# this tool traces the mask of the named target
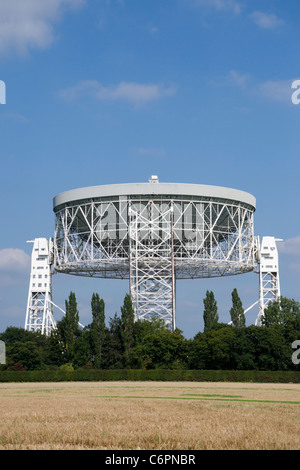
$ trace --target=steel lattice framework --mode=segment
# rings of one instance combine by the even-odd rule
[[[131,296],[135,310],[136,319],[149,319],[155,316],[161,317],[175,329],[175,279],[201,278],[239,274],[253,270],[256,263],[256,253],[253,220],[255,208],[255,197],[241,191],[211,186],[159,183],[155,177],[147,183],[101,186],[69,191],[54,198],[54,210],[56,217],[54,243],[54,269],[59,272],[83,276],[129,279]]]
[[[173,217],[173,205],[167,205],[159,210],[154,201],[150,201],[146,205],[134,204],[134,209],[130,205],[129,216],[129,237],[130,241],[129,262],[130,290],[137,318],[146,319],[150,319],[155,316],[163,319],[167,324],[171,324],[173,330],[175,327],[175,289],[174,256]]]
[[[40,331],[42,334],[49,335],[52,329],[56,327],[56,324],[53,317],[52,286],[51,266],[52,262],[52,239],[50,243],[44,238],[37,238],[33,241],[33,247],[31,259],[31,272],[29,289],[25,322],[25,330],[36,332],[36,331]]]
[[[259,253],[259,261],[260,265],[259,276],[259,312],[256,324],[261,325],[264,314],[264,310],[268,307],[269,303],[275,300],[280,301],[280,287],[279,272],[278,253],[276,243],[282,239],[276,239],[273,237],[263,237]]]

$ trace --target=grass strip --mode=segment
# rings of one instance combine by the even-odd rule
[[[233,399],[235,398],[207,397],[168,397],[146,396],[126,396],[108,395],[103,396],[97,396],[99,398],[105,398],[110,399],[114,398],[125,399],[152,399],[175,400],[186,400],[221,401],[239,402],[260,403],[266,403],[287,404],[291,404],[300,405],[300,401],[294,401],[274,400],[270,400],[248,399],[239,398]]]
[[[233,398],[243,398],[242,395],[233,395],[215,394],[193,394],[185,393],[187,394],[183,394],[187,397],[212,397]]]

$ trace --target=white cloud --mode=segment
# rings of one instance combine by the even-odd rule
[[[293,80],[271,80],[263,82],[256,87],[256,93],[272,101],[283,102],[281,103],[291,104],[291,97],[292,95],[291,84]]]
[[[291,105],[292,101],[291,99],[293,91],[291,87],[294,79],[276,80],[268,80],[260,82],[254,79],[251,75],[234,70],[231,70],[227,76],[225,81],[221,82],[243,90],[243,91],[253,96],[253,95],[276,102]]]
[[[166,155],[164,150],[160,148],[139,148],[138,150],[138,154],[142,157],[151,158],[163,159]]]
[[[300,236],[298,236],[293,238],[285,240],[277,243],[277,246],[279,254],[279,271],[281,266],[283,266],[283,273],[288,272],[289,274],[298,276],[300,273]]]
[[[30,267],[30,256],[21,249],[9,248],[4,249],[0,250],[0,271],[2,272],[6,271],[13,272],[27,271]]]
[[[0,284],[1,288],[10,286],[23,285],[25,281],[29,283],[30,271],[30,256],[20,249],[8,248],[0,250]]]
[[[70,101],[73,101],[84,95],[89,95],[99,100],[106,101],[115,101],[124,100],[137,105],[143,104],[151,101],[158,100],[166,96],[171,96],[176,93],[176,89],[173,87],[165,87],[161,85],[153,84],[143,84],[132,82],[120,82],[119,84],[111,86],[103,86],[100,82],[93,80],[89,80],[85,81],[82,81],[73,87],[64,90],[60,93],[63,98]]]
[[[159,28],[154,26],[150,26],[152,27],[149,27],[149,32],[152,34],[154,34],[158,32],[159,30]]]
[[[0,0],[0,54],[3,55],[12,52],[16,52],[21,55],[26,55],[31,47],[40,48],[45,48],[49,46],[55,38],[55,34],[53,28],[53,24],[60,20],[64,12],[68,10],[77,8],[83,5],[86,0]]]
[[[280,242],[277,243],[278,251],[281,253],[295,257],[300,257],[300,236],[298,236],[293,238],[285,240],[279,243]]]
[[[240,87],[245,86],[248,81],[250,77],[250,75],[248,74],[240,74],[242,73],[235,71],[237,70],[231,70],[229,73],[228,78],[229,82]]]
[[[18,122],[28,123],[29,121],[29,119],[25,116],[20,113],[18,113],[9,111],[5,113],[1,113],[0,118],[2,120],[6,119],[11,120],[20,121]]]
[[[74,101],[80,97],[80,96],[88,94],[94,96],[97,92],[98,89],[100,85],[100,83],[95,80],[87,80],[85,81],[80,81],[79,83],[72,87],[70,87],[61,91],[60,94],[61,97],[68,101]]]
[[[264,29],[274,29],[284,24],[284,22],[274,14],[270,14],[259,11],[256,11],[249,15],[252,20],[260,27]]]
[[[235,0],[187,0],[197,5],[211,7],[219,11],[231,11],[235,14],[239,14],[241,10],[241,8],[240,3]]]

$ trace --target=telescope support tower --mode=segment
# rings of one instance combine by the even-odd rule
[[[25,330],[35,332],[40,332],[48,336],[56,326],[53,315],[52,290],[52,276],[51,269],[53,253],[53,242],[51,238],[48,242],[47,238],[36,238],[33,242],[33,247],[31,259],[31,269],[29,290],[25,322]]]
[[[276,242],[283,240],[268,236],[263,238],[259,248],[259,313],[256,321],[256,325],[261,326],[265,308],[266,308],[270,302],[280,300],[280,288],[279,273],[278,252]]]
[[[150,320],[156,317],[164,320],[173,332],[175,329],[175,281],[173,251],[173,206],[168,206],[160,212],[155,211],[152,200],[140,212],[135,211],[131,206],[129,210],[129,232],[130,248],[129,255],[130,273],[129,277],[130,293],[135,313],[135,320]],[[156,236],[160,233],[159,237]]]
[[[53,241],[42,238],[35,239],[32,255],[30,282],[25,324],[25,329],[49,334],[56,326],[53,316],[52,288],[51,277],[54,272],[83,276],[116,279],[129,279],[129,287],[135,314],[135,320],[161,319],[174,331],[176,327],[175,320],[175,280],[230,276],[253,271],[259,264],[259,293],[258,298],[259,308],[256,324],[261,324],[265,309],[270,302],[280,298],[278,256],[275,237],[263,237],[261,246],[254,234],[253,219],[257,201],[252,195],[239,190],[214,186],[174,183],[160,183],[157,176],[152,175],[148,183],[135,183],[95,186],[67,191],[56,196],[53,200],[53,208],[55,215],[55,232]]]

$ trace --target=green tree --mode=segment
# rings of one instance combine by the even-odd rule
[[[53,366],[60,366],[64,364],[66,362],[65,357],[65,346],[64,346],[60,332],[61,328],[61,326],[60,328],[61,322],[57,322],[57,328],[53,330],[52,330],[51,334],[49,338],[49,363]]]
[[[187,341],[184,337],[181,330],[177,329],[172,332],[166,325],[162,319],[152,319],[151,321],[145,320],[136,322],[134,330],[134,345],[131,349],[130,354],[130,366],[135,368],[150,369],[156,368],[175,369],[185,369],[187,366]]]
[[[232,368],[232,358],[231,351],[234,338],[234,330],[230,325],[225,325],[220,328],[213,328],[202,333],[198,333],[194,338],[190,346],[190,352],[189,356],[191,368],[200,369],[222,369],[227,370]]]
[[[29,341],[25,342],[15,343],[13,348],[8,348],[8,352],[9,364],[21,363],[25,370],[29,370],[42,369],[43,367],[42,359],[42,355],[37,346],[33,341]]]
[[[270,302],[268,305],[264,310],[264,314],[261,320],[262,325],[266,327],[271,327],[275,325],[279,325],[283,323],[284,317],[279,300],[273,302]]]
[[[242,327],[238,328],[233,328],[234,336],[233,341],[231,345],[232,367],[235,370],[251,370],[256,369],[256,353],[255,346],[249,337],[251,331],[250,327]],[[259,328],[258,326],[253,328]]]
[[[260,343],[264,349],[261,355],[258,367],[262,369],[266,360],[262,361],[265,357],[270,364],[269,368],[275,370],[282,369],[282,370],[295,368],[291,360],[291,354],[292,350],[291,345],[293,341],[299,339],[300,325],[300,303],[292,299],[282,297],[278,301],[270,302],[264,312],[262,319],[262,325],[266,328],[261,328],[264,335],[263,339]]]
[[[73,363],[75,367],[79,367],[88,366],[92,367],[93,363],[93,356],[90,341],[90,330],[85,330],[81,334],[76,340],[74,347],[74,355],[72,363]]]
[[[289,299],[285,297],[281,297],[280,299],[269,303],[267,307],[264,311],[264,315],[262,318],[262,324],[267,327],[278,325],[282,325],[286,326],[296,322],[297,323],[300,317],[300,303],[293,299]]]
[[[91,347],[93,358],[94,367],[99,368],[101,367],[102,357],[102,350],[105,337],[105,304],[103,299],[100,299],[99,294],[93,293],[91,302],[92,316],[93,320],[90,326],[90,337]]]
[[[121,308],[121,321],[120,325],[121,329],[121,335],[124,351],[124,366],[128,366],[131,347],[133,346],[133,341],[134,319],[134,311],[131,298],[129,294],[126,294],[123,305]]]
[[[291,360],[292,350],[290,344],[287,343],[284,338],[284,329],[282,325],[278,325],[267,328],[252,325],[247,328],[247,334],[249,339],[252,343],[252,349],[255,355],[255,365],[258,370],[286,370],[292,366]]]
[[[123,358],[123,343],[121,335],[121,321],[117,314],[115,313],[114,317],[109,319],[109,326],[106,332],[105,338],[103,346],[102,363],[102,367],[108,369],[118,369],[123,368],[124,363]]]
[[[6,346],[11,345],[22,342],[33,341],[37,343],[44,344],[46,340],[46,336],[43,335],[39,332],[34,332],[25,330],[22,328],[9,326],[3,333],[0,333],[0,340],[5,342]]]
[[[207,290],[206,295],[206,296],[203,301],[204,305],[204,311],[203,315],[204,323],[204,331],[208,331],[214,328],[217,324],[219,319],[218,312],[217,303],[214,296],[213,292]]]
[[[232,326],[237,327],[244,327],[245,325],[245,317],[244,310],[242,304],[242,302],[239,296],[236,288],[234,288],[232,292],[232,307],[230,310],[230,314],[231,318]]]
[[[22,364],[23,368],[27,370],[40,369],[44,368],[46,365],[51,363],[50,356],[50,343],[49,338],[39,332],[35,332],[27,331],[22,328],[14,327],[8,327],[4,332],[0,334],[0,340],[4,341],[6,348],[6,364],[10,367],[17,363]]]
[[[80,336],[79,321],[79,313],[77,307],[76,295],[72,292],[70,292],[69,299],[65,301],[66,312],[64,316],[61,321],[57,323],[57,325],[59,340],[62,342],[65,362],[71,363],[74,360],[75,346],[76,339]]]

